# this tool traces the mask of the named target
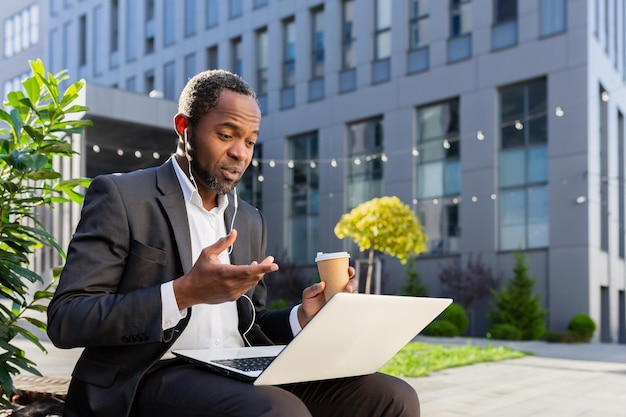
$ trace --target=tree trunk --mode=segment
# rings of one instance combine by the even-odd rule
[[[366,294],[370,294],[371,290],[371,284],[372,274],[374,267],[374,255],[375,249],[374,251],[373,245],[370,249],[368,259],[368,266],[366,279],[365,292]]]

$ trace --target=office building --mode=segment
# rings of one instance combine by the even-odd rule
[[[163,162],[175,145],[171,122],[178,94],[189,77],[206,68],[226,68],[241,75],[256,89],[263,117],[260,141],[245,179],[238,188],[239,195],[264,210],[269,229],[268,252],[287,258],[297,266],[312,267],[316,251],[350,250],[355,258],[361,257],[350,242],[337,240],[332,230],[342,214],[376,196],[395,195],[415,210],[429,238],[429,251],[418,256],[417,269],[431,296],[441,295],[440,271],[456,259],[464,266],[478,259],[497,276],[512,277],[513,250],[523,249],[552,330],[563,331],[574,314],[587,313],[597,322],[596,341],[626,343],[625,196],[626,6],[619,0],[219,0],[51,0],[15,5],[3,12],[1,80],[6,93],[27,70],[26,59],[40,55],[53,72],[66,68],[73,77],[87,79],[87,102],[93,106],[95,126],[83,137],[81,157],[86,175]],[[406,270],[397,260],[383,256],[382,292],[400,293]],[[489,302],[482,300],[471,307],[472,334],[485,335]],[[38,39],[25,41],[24,10],[37,6],[39,18],[28,17],[31,27],[38,25]],[[118,164],[117,150],[126,155],[158,153],[159,158]],[[122,112],[110,110],[111,104],[131,101],[143,102]],[[90,103],[90,88],[98,92]]]

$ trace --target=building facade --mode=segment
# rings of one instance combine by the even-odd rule
[[[14,5],[0,13],[3,24],[0,76],[6,94],[28,70],[27,60],[39,56],[53,73],[65,68],[73,78],[85,78],[99,97],[90,116],[96,121],[83,138],[81,156],[87,176],[161,163],[174,149],[175,138],[170,127],[178,94],[189,77],[206,68],[225,68],[239,74],[255,88],[264,117],[255,158],[238,190],[240,195],[266,212],[269,231],[268,251],[301,267],[312,267],[316,251],[349,250],[358,258],[358,250],[348,241],[338,241],[332,230],[341,215],[360,203],[376,196],[395,195],[415,210],[429,238],[429,250],[417,258],[417,269],[431,296],[441,295],[439,275],[445,266],[458,259],[463,266],[476,259],[506,280],[512,276],[513,250],[523,249],[548,315],[548,328],[561,332],[576,313],[588,313],[597,323],[596,341],[626,343],[625,197],[626,7],[620,0],[218,0],[53,0]],[[404,265],[383,256],[383,293],[398,293],[405,278]],[[489,304],[483,300],[471,307],[472,334],[485,335]],[[146,103],[120,114],[108,107],[134,99]],[[138,150],[142,156],[156,152],[159,157],[118,162],[118,152],[128,157]],[[26,35],[25,22],[38,36]]]

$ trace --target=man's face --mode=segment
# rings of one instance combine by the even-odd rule
[[[237,184],[251,161],[255,144],[258,138],[261,118],[259,107],[253,98],[225,89],[221,94],[216,107],[212,111],[201,118],[190,133],[188,151],[191,158],[191,165],[194,177],[199,188],[207,188],[219,194],[229,193]]]

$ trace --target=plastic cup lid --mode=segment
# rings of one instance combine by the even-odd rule
[[[341,258],[350,258],[350,254],[347,252],[335,252],[329,253],[317,252],[317,255],[315,259],[316,262],[325,260]]]

